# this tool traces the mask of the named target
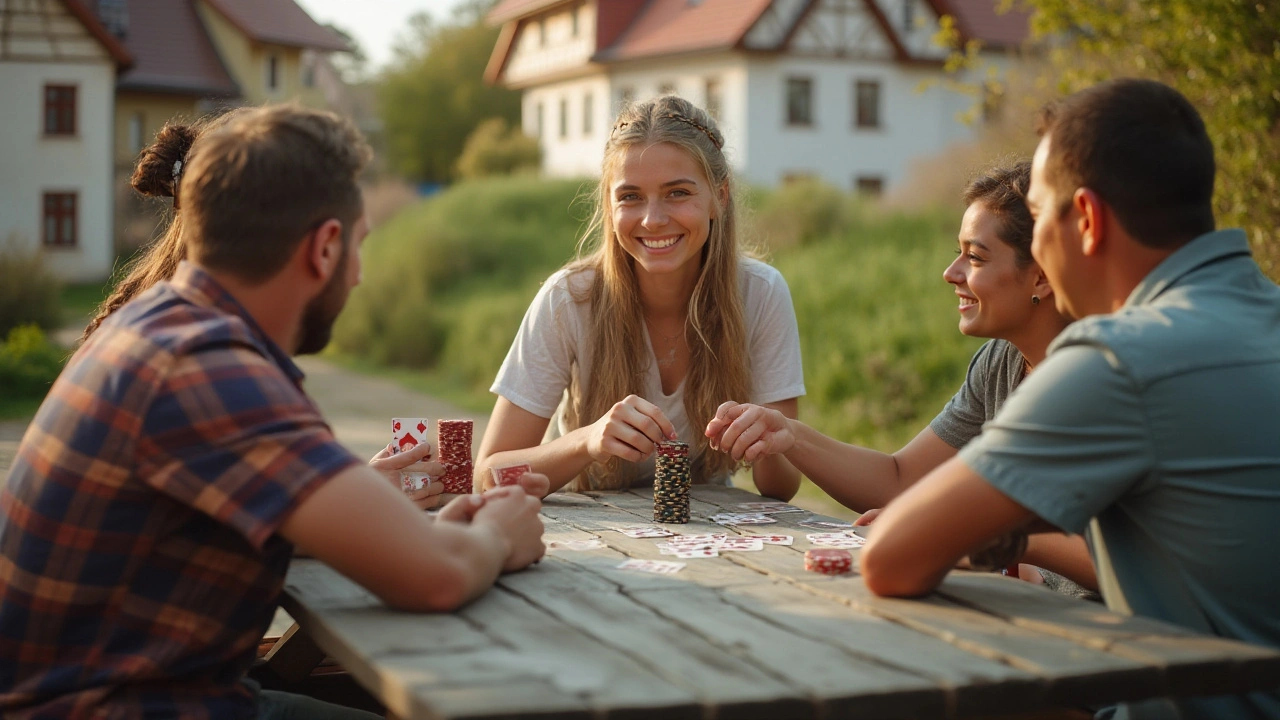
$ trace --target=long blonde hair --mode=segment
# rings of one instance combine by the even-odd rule
[[[623,108],[606,145],[601,178],[596,192],[594,213],[579,246],[579,259],[569,265],[570,273],[594,272],[588,291],[575,301],[590,303],[591,376],[584,389],[580,384],[581,367],[572,376],[565,422],[572,429],[595,421],[626,396],[641,393],[644,377],[654,358],[647,348],[644,314],[633,260],[616,239],[609,188],[629,148],[665,142],[684,150],[701,168],[712,189],[716,211],[702,255],[702,268],[686,311],[685,338],[691,355],[684,383],[684,407],[694,433],[693,474],[696,479],[733,471],[735,464],[726,453],[707,452],[707,440],[698,430],[710,422],[719,404],[730,399],[748,400],[752,386],[739,273],[739,250],[733,194],[719,191],[731,186],[730,167],[722,151],[724,140],[713,119],[705,111],[674,95]],[[570,484],[571,489],[608,489],[628,486],[636,470],[614,457],[604,465],[592,464]]]

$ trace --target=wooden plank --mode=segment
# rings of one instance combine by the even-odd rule
[[[553,616],[642,663],[672,683],[689,690],[707,710],[723,720],[752,718],[813,717],[817,709],[802,697],[802,691],[738,655],[715,639],[688,631],[620,592],[620,587],[602,577],[564,562],[547,567],[548,572],[520,573],[503,577],[499,584]]]
[[[933,680],[848,653],[844,648],[797,634],[724,600],[719,591],[695,586],[629,593],[634,599],[684,627],[689,633],[708,638],[770,670],[788,683],[799,687],[819,704],[823,717],[858,718],[880,718],[888,716],[940,717],[946,713],[944,694]]]
[[[910,665],[902,669],[930,678],[946,693],[948,714],[994,713],[1028,709],[1044,703],[1045,687],[1038,676],[1002,663],[966,652],[936,637],[920,633],[879,617],[854,611],[842,603],[818,597],[786,582],[772,587],[759,586],[732,588],[722,593],[724,599],[754,614],[766,616],[773,622],[803,636],[839,645],[862,662],[889,664],[910,656]],[[893,659],[888,656],[887,648],[892,648]]]
[[[288,683],[296,683],[306,678],[325,659],[325,654],[308,634],[300,630],[300,626],[295,622],[276,642],[263,658],[266,666],[276,677]]]

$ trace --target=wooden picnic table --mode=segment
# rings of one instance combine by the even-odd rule
[[[368,592],[316,560],[295,560],[288,576],[284,606],[302,629],[294,645],[332,656],[393,713],[401,718],[778,718],[949,717],[1134,700],[1163,695],[1215,694],[1280,687],[1280,652],[1196,633],[1148,619],[1121,616],[1094,604],[1000,575],[954,571],[935,594],[913,601],[872,596],[855,572],[832,578],[803,570],[807,534],[821,531],[799,526],[811,513],[776,514],[777,524],[723,528],[705,520],[717,512],[742,512],[734,505],[762,498],[733,488],[694,486],[691,524],[667,526],[683,533],[791,534],[796,543],[690,561],[675,575],[654,575],[616,569],[627,558],[673,560],[660,554],[653,539],[632,539],[613,528],[652,522],[652,491],[553,494],[543,503],[547,541],[602,539],[606,549],[553,552],[527,571],[506,575],[481,599],[454,613],[416,614],[390,610]]]

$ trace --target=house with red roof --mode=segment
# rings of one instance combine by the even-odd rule
[[[741,178],[769,186],[800,177],[816,177],[840,187],[876,194],[904,180],[910,165],[972,135],[973,129],[958,119],[974,100],[944,87],[946,51],[933,42],[943,16],[951,16],[963,40],[980,40],[991,66],[1004,69],[1029,32],[1025,12],[997,13],[997,0],[501,0],[487,18],[502,28],[485,75],[489,81],[523,91],[523,131],[541,140],[546,174],[559,176],[597,174],[616,110],[623,104],[673,92],[703,105],[717,118],[726,137],[726,149]]]
[[[0,2],[0,252],[11,242],[24,251],[42,250],[52,271],[68,280],[97,280],[109,274],[114,258],[112,234],[113,219],[111,118],[116,74],[130,70],[136,60],[82,0],[25,0],[21,2]]]

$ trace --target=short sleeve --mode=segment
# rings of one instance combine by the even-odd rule
[[[805,392],[798,326],[789,289],[782,275],[775,269],[762,263],[753,263],[748,269],[748,282],[746,303],[752,376],[754,387],[751,403],[764,404],[803,396]]]
[[[1081,534],[1092,517],[1133,490],[1154,468],[1154,456],[1138,387],[1110,353],[1093,346],[1073,345],[1054,352],[1011,396],[993,421],[988,422],[982,434],[960,452],[961,459],[994,487],[1045,520],[1066,531]]]
[[[337,442],[328,426],[300,389],[270,359],[244,346],[225,346],[196,352],[177,359],[145,414],[137,452],[140,477],[149,487],[238,531],[259,549],[309,494],[346,469],[363,463]]]
[[[990,382],[993,365],[994,341],[988,341],[975,353],[968,367],[964,383],[929,425],[930,429],[942,440],[952,447],[958,449],[965,446],[981,433],[986,418],[985,399],[987,395],[986,384]]]
[[[552,276],[540,290],[527,310],[516,336],[490,390],[521,408],[540,417],[551,418],[557,409],[565,388],[569,386],[574,355],[575,335],[570,305],[573,301],[567,288],[568,276],[562,272]]]

